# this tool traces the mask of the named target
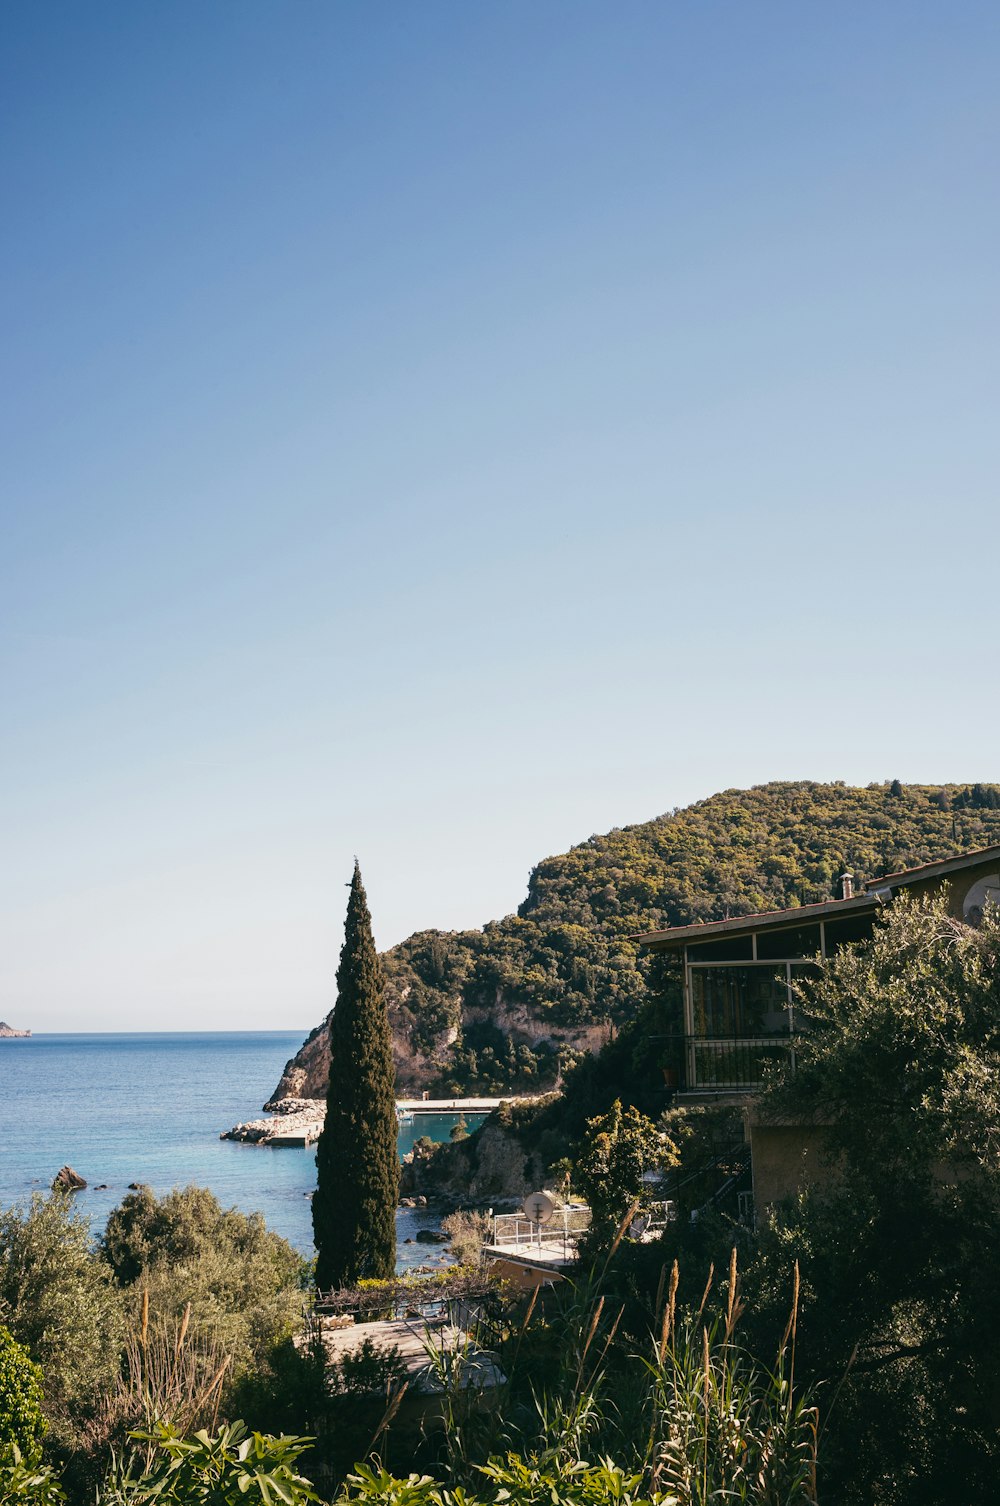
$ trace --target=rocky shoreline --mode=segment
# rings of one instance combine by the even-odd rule
[[[30,1029],[28,1030],[16,1029],[3,1021],[0,1021],[0,1038],[30,1038],[32,1033]]]

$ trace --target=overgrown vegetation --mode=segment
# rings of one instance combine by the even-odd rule
[[[97,1251],[67,1197],[53,1194],[0,1219],[0,1502],[55,1503],[64,1488],[75,1506],[331,1500],[397,1506],[531,1506],[605,1502],[690,1506],[733,1500],[759,1506],[836,1502],[838,1506],[991,1506],[1000,1459],[1000,1401],[995,1362],[1000,1293],[1000,918],[989,908],[978,928],[955,921],[940,902],[901,899],[884,912],[871,942],[839,953],[802,984],[796,1076],[772,1080],[757,1111],[825,1135],[825,1177],[751,1228],[738,1223],[733,1192],[744,1164],[739,1119],[730,1108],[663,1111],[663,1078],[656,1043],[668,992],[650,989],[640,1016],[567,1074],[564,1090],[539,1104],[507,1104],[494,1121],[558,1179],[588,1193],[604,1235],[588,1243],[571,1282],[540,1295],[494,1294],[476,1270],[419,1282],[359,1283],[341,1302],[362,1320],[401,1310],[411,1317],[453,1283],[457,1314],[494,1357],[502,1384],[482,1393],[460,1350],[433,1362],[440,1389],[431,1407],[412,1405],[401,1357],[373,1334],[348,1361],[329,1364],[320,1323],[292,1336],[306,1272],[284,1241],[193,1188],[160,1200],[140,1188],[114,1213]],[[678,1215],[654,1242],[629,1237],[631,1207],[655,1167],[667,1174]],[[475,1134],[435,1152],[460,1164],[475,1157]],[[906,812],[916,795],[902,786],[877,792],[886,805]],[[482,1223],[463,1217],[452,1226],[473,1253]],[[966,809],[991,812],[988,796],[970,793]]]
[[[126,1299],[130,1319],[146,1302],[153,1334],[163,1325],[170,1329],[188,1305],[191,1325],[203,1341],[229,1356],[236,1375],[256,1366],[271,1347],[291,1332],[301,1314],[305,1264],[289,1243],[268,1229],[261,1215],[222,1209],[211,1192],[194,1187],[173,1191],[157,1199],[148,1187],[139,1186],[110,1216],[99,1248]]]
[[[1000,1459],[1000,1403],[995,1362],[1000,1296],[996,1251],[1000,1242],[1000,918],[992,906],[975,929],[952,919],[941,900],[894,904],[870,945],[841,953],[802,996],[812,1026],[802,1042],[799,1073],[766,1092],[761,1107],[788,1121],[821,1124],[833,1175],[779,1211],[760,1241],[754,1279],[760,1308],[773,1306],[775,1281],[790,1259],[799,1259],[803,1272],[802,1356],[809,1375],[844,1379],[827,1453],[839,1500],[854,1506],[993,1500]]]
[[[827,1397],[823,1455],[829,1498],[847,1506],[933,1506],[953,1500],[971,1506],[992,1502],[1000,1459],[1000,1401],[995,1372],[995,1338],[1000,1320],[1000,1278],[995,1255],[1000,1239],[1000,922],[994,910],[974,929],[950,917],[941,902],[903,900],[885,911],[871,943],[841,952],[804,991],[799,1004],[811,1027],[798,1044],[796,1076],[773,1083],[759,1107],[784,1122],[822,1127],[832,1175],[763,1220],[757,1233],[738,1224],[735,1194],[716,1202],[718,1187],[735,1183],[746,1162],[741,1115],[730,1107],[661,1111],[648,1035],[630,1029],[569,1077],[564,1094],[539,1106],[514,1105],[497,1115],[523,1148],[543,1146],[557,1182],[569,1161],[578,1184],[580,1165],[607,1159],[586,1127],[588,1103],[603,1137],[616,1100],[655,1119],[681,1157],[670,1192],[678,1213],[656,1248],[622,1242],[608,1274],[626,1305],[625,1324],[640,1332],[662,1264],[677,1256],[685,1272],[700,1273],[739,1245],[748,1295],[747,1339],[757,1363],[764,1363],[783,1331],[788,1270],[796,1260],[803,1274],[798,1373]]]
[[[56,1447],[72,1449],[93,1425],[101,1398],[115,1384],[125,1336],[125,1300],[109,1265],[92,1253],[88,1220],[73,1211],[70,1194],[53,1192],[48,1198],[36,1193],[27,1206],[0,1212],[0,1319],[42,1369],[45,1410]]]
[[[637,1342],[624,1322],[625,1304],[609,1300],[607,1266],[548,1300],[513,1301],[489,1319],[479,1335],[493,1345],[505,1377],[500,1405],[488,1406],[466,1353],[431,1358],[440,1389],[438,1406],[421,1433],[404,1432],[407,1472],[392,1473],[399,1446],[397,1419],[405,1392],[401,1370],[371,1342],[353,1360],[355,1375],[333,1366],[334,1388],[368,1394],[388,1382],[371,1446],[328,1494],[340,1506],[358,1503],[383,1506],[598,1506],[611,1500],[621,1506],[704,1506],[723,1499],[759,1506],[810,1506],[817,1500],[816,1408],[794,1392],[795,1307],[770,1370],[758,1366],[737,1338],[742,1307],[734,1252],[718,1318],[707,1313],[708,1285],[697,1308],[686,1312],[679,1300],[679,1273],[660,1281],[647,1332]],[[184,1436],[167,1420],[133,1432],[130,1455],[114,1459],[98,1496],[98,1506],[234,1506],[245,1501],[296,1506],[321,1500],[309,1477],[308,1437],[251,1432],[238,1420]]]
[[[113,1447],[122,1448],[127,1430],[170,1419],[185,1429],[209,1423],[236,1408],[251,1375],[267,1371],[271,1356],[300,1325],[308,1267],[287,1242],[265,1228],[262,1218],[222,1209],[210,1193],[193,1187],[159,1198],[140,1186],[111,1214],[103,1240],[94,1248],[86,1219],[76,1212],[69,1194],[55,1192],[0,1214],[0,1316],[13,1340],[0,1344],[0,1443],[18,1447],[20,1462],[5,1456],[25,1500],[45,1500],[51,1481],[42,1470],[32,1497],[26,1477],[39,1462],[26,1434],[5,1426],[3,1386],[20,1376],[16,1413],[28,1421],[33,1417],[30,1374],[39,1375],[49,1457],[76,1498],[91,1500]],[[38,1371],[27,1372],[17,1355],[24,1352]]]

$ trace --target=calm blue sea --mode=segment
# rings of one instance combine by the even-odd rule
[[[172,1034],[39,1034],[27,1039],[0,1039],[0,1100],[3,1106],[3,1130],[0,1136],[0,1206],[6,1207],[48,1187],[59,1168],[68,1163],[89,1181],[87,1190],[77,1194],[77,1206],[89,1215],[95,1235],[133,1182],[146,1182],[158,1193],[193,1183],[210,1188],[224,1205],[263,1213],[268,1224],[304,1253],[312,1254],[310,1191],[315,1187],[315,1149],[267,1148],[219,1140],[220,1131],[260,1114],[284,1067],[304,1039],[303,1031],[279,1032]],[[442,1259],[435,1247],[404,1243],[422,1226],[436,1226],[436,1219],[417,1210],[400,1210],[396,1216],[401,1267]],[[427,1115],[400,1128],[400,1151],[405,1153],[420,1134],[446,1140],[456,1117]]]

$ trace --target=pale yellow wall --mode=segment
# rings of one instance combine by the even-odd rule
[[[558,1271],[543,1271],[514,1262],[487,1256],[488,1269],[518,1289],[528,1291],[545,1284],[551,1284],[562,1281],[563,1277]]]
[[[829,1181],[835,1173],[823,1157],[825,1131],[820,1127],[764,1125],[751,1123],[750,1130],[754,1202],[758,1217],[769,1205],[795,1193],[805,1186]]]

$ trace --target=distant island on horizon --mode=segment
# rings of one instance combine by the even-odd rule
[[[29,1038],[32,1032],[29,1030],[24,1030],[16,1029],[3,1021],[0,1021],[0,1038]]]

